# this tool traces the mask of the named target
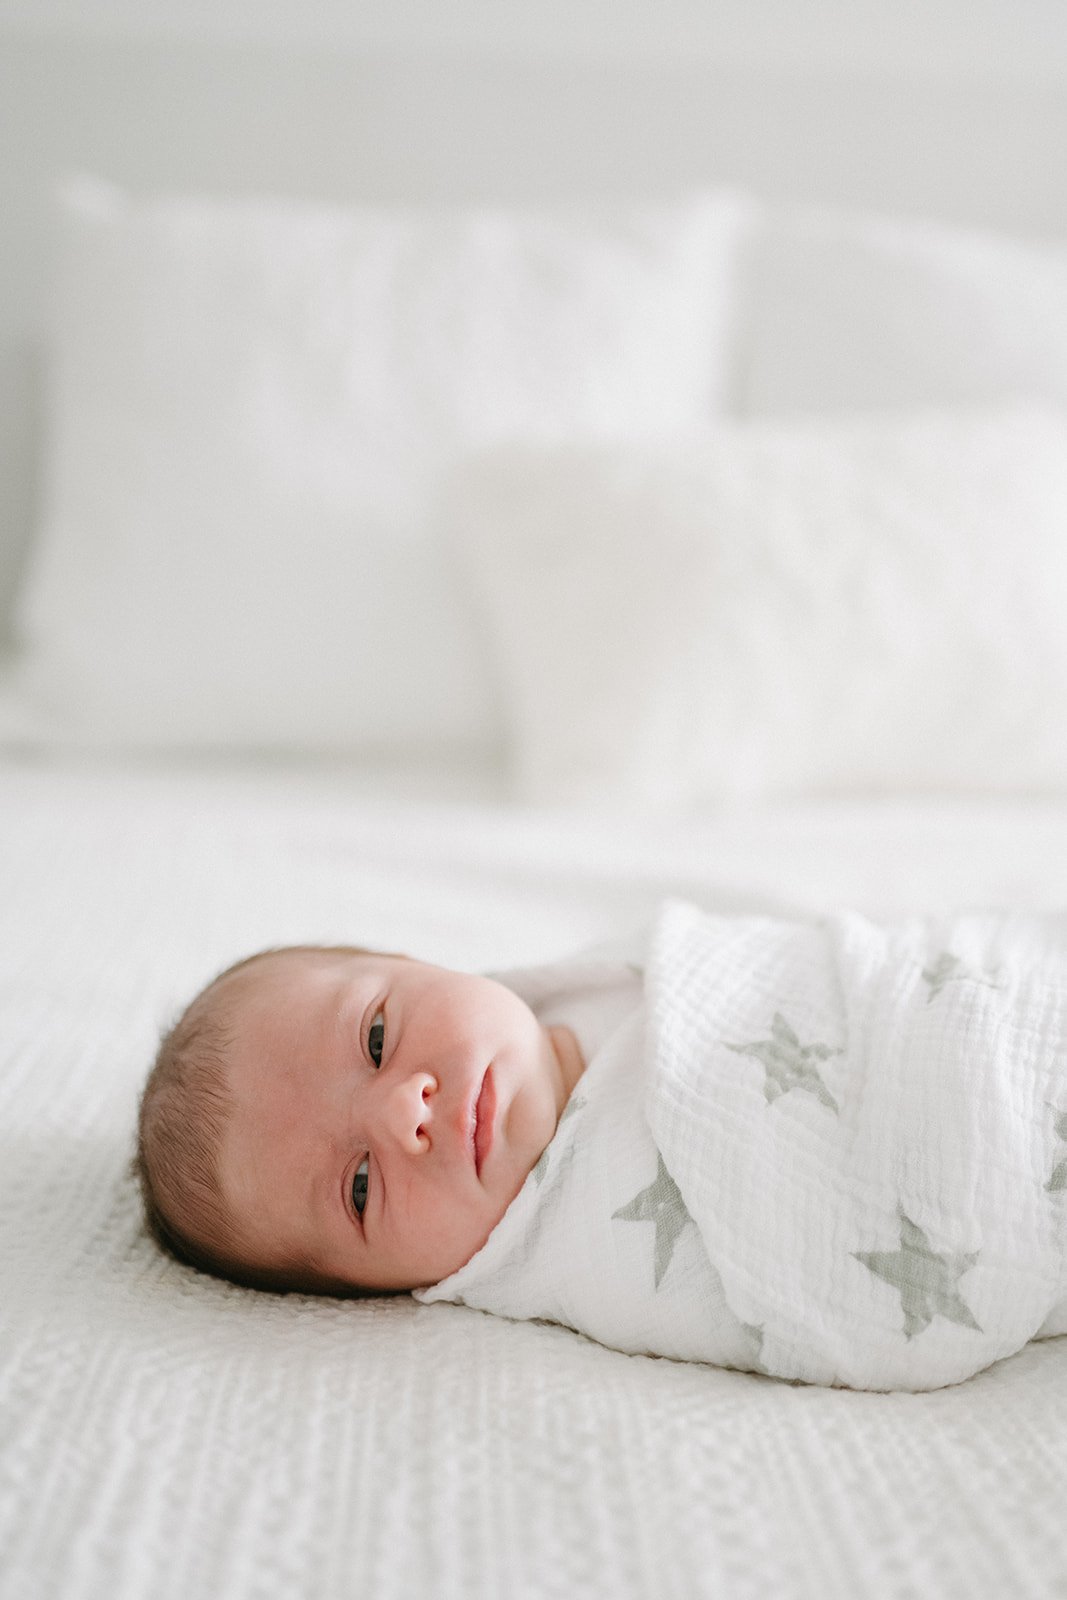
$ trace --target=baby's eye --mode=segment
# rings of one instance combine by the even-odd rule
[[[367,1199],[369,1175],[369,1159],[365,1157],[357,1169],[353,1179],[352,1192],[353,1205],[357,1215],[362,1215],[366,1205]]]
[[[376,1067],[380,1067],[382,1057],[384,1041],[384,1014],[380,1011],[375,1014],[368,1031],[367,1044],[368,1052]]]

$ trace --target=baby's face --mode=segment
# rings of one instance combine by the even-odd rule
[[[409,1289],[441,1281],[480,1249],[550,1140],[583,1065],[575,1037],[566,1029],[544,1029],[518,996],[494,981],[393,956],[304,951],[266,958],[230,981],[234,1043],[227,1056],[233,1107],[220,1150],[220,1178],[245,1265],[288,1268],[309,1262],[325,1277],[364,1288]]]

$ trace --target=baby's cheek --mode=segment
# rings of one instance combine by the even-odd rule
[[[521,1084],[506,1114],[504,1130],[519,1178],[515,1189],[516,1193],[554,1135],[556,1126],[555,1101],[549,1083],[538,1076]]]

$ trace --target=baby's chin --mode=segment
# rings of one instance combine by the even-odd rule
[[[462,1249],[452,1252],[443,1252],[436,1265],[438,1269],[431,1278],[424,1278],[417,1283],[411,1283],[410,1288],[427,1288],[439,1283],[468,1265],[486,1245],[493,1233],[503,1220],[511,1205],[525,1184],[528,1173],[517,1182],[507,1199],[500,1202],[494,1214],[475,1231]]]

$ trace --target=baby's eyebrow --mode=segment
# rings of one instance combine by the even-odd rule
[[[360,1003],[353,999],[349,985],[339,982],[334,1008],[333,1033],[334,1041],[342,1045],[348,1044],[354,1035],[358,1040],[362,1015],[362,1006],[359,1013],[354,1019],[352,1014]]]
[[[343,1192],[347,1159],[338,1142],[331,1138],[320,1158],[315,1161],[314,1170],[310,1173],[306,1193],[307,1236],[313,1243],[318,1240],[323,1228],[323,1220],[333,1216],[339,1205],[345,1214],[346,1222],[350,1220]],[[361,1231],[353,1228],[353,1234]]]
[[[338,977],[333,1030],[335,1040],[347,1046],[354,1039],[360,1043],[362,1021],[367,1007],[379,992],[384,1003],[385,974],[371,969],[365,957],[360,957],[355,979],[359,989],[355,989],[351,971]]]

